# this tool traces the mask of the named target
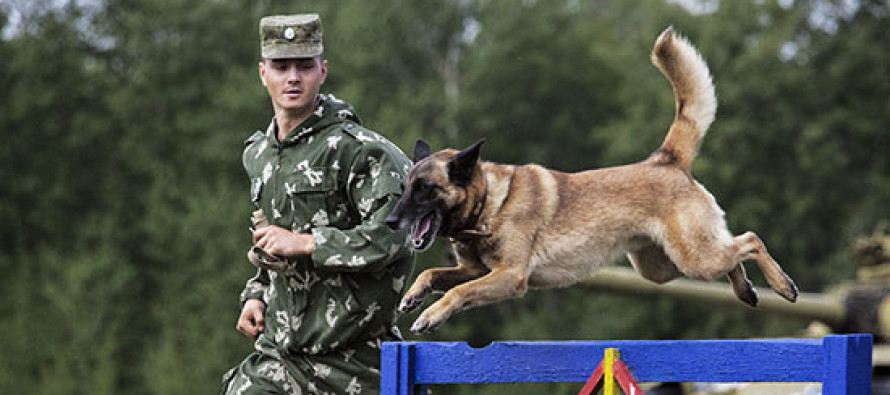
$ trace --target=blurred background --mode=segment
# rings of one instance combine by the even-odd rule
[[[802,291],[823,294],[857,281],[855,241],[879,233],[890,212],[890,3],[885,0],[824,0],[548,1],[394,0],[390,1],[150,0],[0,0],[0,301],[0,394],[218,394],[221,374],[250,352],[253,345],[234,330],[242,284],[254,271],[244,257],[250,243],[248,181],[239,161],[244,140],[271,120],[272,108],[257,76],[259,17],[276,13],[319,12],[323,19],[329,78],[323,90],[353,103],[367,126],[386,135],[409,154],[415,139],[422,136],[436,148],[461,147],[485,136],[484,159],[518,164],[536,162],[565,172],[642,160],[661,143],[675,111],[670,85],[648,61],[657,34],[671,24],[697,46],[710,66],[718,92],[719,110],[692,171],[724,208],[732,232],[756,231]],[[811,320],[732,306],[720,307],[658,295],[628,296],[584,285],[563,289],[531,292],[523,298],[458,313],[435,333],[421,337],[406,332],[416,313],[399,318],[407,339],[465,341],[477,346],[500,340],[680,339],[800,336]],[[511,386],[512,393],[577,393],[580,384]],[[419,256],[417,271],[443,263],[444,240]],[[504,387],[436,388],[437,393],[500,393]],[[748,270],[758,287],[766,285],[758,270]]]

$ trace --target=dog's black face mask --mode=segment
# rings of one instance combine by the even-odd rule
[[[422,181],[402,198],[396,208],[387,219],[387,224],[392,228],[404,229],[412,226],[412,239],[413,247],[417,250],[425,250],[432,245],[443,221],[441,202],[429,195],[430,187],[424,187]]]
[[[478,142],[465,150],[458,152],[453,158],[446,160],[439,155],[433,155],[428,144],[419,138],[415,145],[413,155],[414,166],[408,174],[403,184],[404,192],[396,206],[386,219],[386,224],[393,229],[405,229],[413,225],[412,237],[414,249],[424,250],[430,247],[441,230],[450,228],[447,223],[452,222],[451,215],[462,202],[454,198],[458,189],[465,188],[472,176],[479,154],[479,149],[483,141]]]

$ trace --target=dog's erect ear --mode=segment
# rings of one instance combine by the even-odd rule
[[[481,139],[465,149],[458,152],[449,164],[449,176],[452,182],[458,185],[463,186],[467,185],[471,180],[476,164],[478,160],[482,144],[485,142],[485,139]]]
[[[429,145],[422,139],[418,138],[415,143],[413,151],[413,159],[412,159],[415,164],[421,160],[431,155],[431,149]]]

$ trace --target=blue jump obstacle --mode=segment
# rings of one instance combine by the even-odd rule
[[[833,335],[820,339],[650,341],[496,342],[477,350],[464,343],[448,342],[387,342],[382,345],[381,393],[385,395],[403,395],[426,394],[426,386],[433,384],[525,383],[556,382],[586,382],[602,359],[606,348],[619,348],[621,358],[638,382],[822,382],[824,395],[871,395],[871,380],[872,336],[865,334],[852,335]]]

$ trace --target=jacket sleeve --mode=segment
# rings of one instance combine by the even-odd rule
[[[256,275],[247,281],[243,290],[240,295],[240,300],[242,304],[249,299],[257,299],[264,300],[264,295],[269,286],[270,281],[267,270],[258,269]]]
[[[395,206],[401,194],[401,181],[410,163],[401,152],[383,143],[365,144],[351,163],[346,187],[350,203],[360,215],[360,223],[352,229],[340,229],[333,227],[317,227],[312,230],[315,240],[315,249],[311,257],[313,264],[318,270],[339,271],[381,271],[391,262],[413,255],[409,242],[408,230],[393,231],[385,225],[385,218]]]
[[[263,300],[264,293],[268,289],[270,281],[268,274],[265,270],[258,269],[256,275],[246,281],[245,287],[240,294],[240,300],[242,304],[249,299],[258,299]],[[258,130],[245,141],[245,148],[242,157],[242,163],[249,177],[259,171],[252,168],[256,166],[248,159],[254,157],[255,152],[266,148],[261,144],[255,144],[263,140],[264,132]],[[257,204],[258,190],[253,189],[258,186],[251,182],[251,199],[254,204]],[[250,179],[255,179],[255,175]],[[271,128],[272,124],[268,126]]]

